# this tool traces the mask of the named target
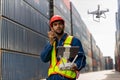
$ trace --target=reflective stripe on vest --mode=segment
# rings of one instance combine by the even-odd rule
[[[68,78],[76,78],[76,72],[72,70],[61,70],[59,69],[59,65],[63,63],[62,62],[66,63],[68,61],[64,58],[63,58],[58,62],[57,63],[56,54],[55,47],[56,43],[54,41],[51,57],[52,55],[51,61],[50,68],[49,66],[48,76],[52,75],[53,74],[59,74]],[[70,45],[72,41],[73,36],[68,36],[65,41],[64,44],[64,46],[70,46]]]

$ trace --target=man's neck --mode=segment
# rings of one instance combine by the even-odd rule
[[[64,32],[62,35],[58,35],[57,37],[59,41],[60,41],[62,37],[64,34]]]

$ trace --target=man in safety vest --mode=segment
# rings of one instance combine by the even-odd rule
[[[48,70],[48,76],[47,80],[76,80],[77,75],[77,71],[78,73],[84,66],[85,68],[86,63],[86,59],[84,51],[81,43],[80,40],[75,37],[71,36],[64,32],[65,27],[65,23],[64,19],[60,16],[58,15],[54,15],[50,20],[50,27],[51,31],[48,32],[48,35],[49,41],[46,45],[41,53],[41,58],[43,62],[49,62],[50,60],[50,66]],[[65,65],[68,65],[69,66],[68,62],[67,64],[66,62],[66,60],[63,60],[61,61],[60,57],[57,57],[57,46],[66,46],[64,45],[71,46],[79,46],[79,49],[78,56],[75,61],[72,65],[70,65],[70,69],[69,70],[65,69],[67,70],[64,69],[62,70],[58,67],[62,65],[60,64],[63,64],[62,62],[66,63]],[[73,60],[73,58],[69,58],[69,61],[72,62]]]

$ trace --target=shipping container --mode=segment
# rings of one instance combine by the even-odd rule
[[[0,50],[0,66],[1,64],[0,70],[1,70],[0,72],[1,80],[39,80],[46,77],[47,76],[46,72],[47,74],[47,68],[46,68],[48,64],[43,63],[40,59],[39,55],[35,55],[23,54],[17,52],[2,50]]]
[[[113,69],[113,60],[110,56],[106,56],[104,57],[105,59],[105,70],[108,70]]]
[[[68,0],[53,0],[53,4],[55,8],[56,7],[60,12],[67,20],[68,21],[70,22],[71,21],[70,16],[70,1]],[[56,13],[56,11],[53,12]]]
[[[116,26],[115,39],[116,40],[115,45],[115,67],[116,71],[119,71],[120,73],[120,5],[118,5],[118,12],[116,14]],[[118,3],[120,3],[120,0],[118,0]]]
[[[14,1],[8,0],[2,0],[2,4],[1,5],[2,9],[1,13],[2,17],[4,17],[9,20],[13,21],[18,24],[22,25],[22,26],[27,28],[30,29],[31,29],[45,35],[47,35],[47,33],[43,33],[49,31],[49,27],[48,22],[49,17],[47,16],[49,16],[48,12],[49,12],[49,6],[48,6],[49,4],[47,0],[41,1],[37,0],[13,0]],[[39,6],[39,5],[43,4],[42,5],[46,4],[46,6],[45,7]],[[37,1],[40,3],[38,5]],[[48,11],[44,11],[45,10],[46,10]]]
[[[23,1],[34,9],[37,11],[35,12],[37,12],[48,18],[50,17],[49,14],[49,2],[46,0],[23,0]],[[44,6],[44,7],[43,8],[43,6]]]
[[[40,53],[43,48],[48,41],[47,32],[48,30],[49,32],[49,27],[48,22],[50,17],[49,14],[49,4],[48,0],[40,1],[42,0],[1,0],[0,3],[0,45],[0,66],[1,64],[0,71],[0,79],[3,80],[39,80],[43,78],[46,78],[47,76],[48,63],[43,63],[40,58]],[[42,6],[45,5],[45,7]]]
[[[103,66],[104,68],[103,64],[104,66],[103,59],[103,54],[100,49],[100,57],[99,55],[100,59],[100,62],[99,60],[100,64],[100,70],[103,70],[104,69]]]
[[[5,49],[17,51],[31,54],[40,54],[40,52],[42,48],[47,41],[47,37],[42,35],[39,33],[33,31],[24,27],[23,27],[20,25],[6,19],[3,18],[0,20],[1,24],[1,30],[0,28],[1,32],[0,31],[1,35],[1,39],[0,37],[1,44],[0,48]]]
[[[76,9],[74,5],[72,3],[70,4],[71,8],[71,14],[72,18],[71,16],[72,24],[71,23],[72,27],[73,30],[71,31],[73,32],[73,36],[77,37],[82,43],[83,48],[86,56],[87,58],[86,59],[87,63],[85,68],[84,71],[82,70],[81,72],[86,72],[93,71],[93,68],[92,55],[93,57],[91,49],[92,48],[91,45],[91,35],[89,31],[81,18],[80,14],[79,13]]]

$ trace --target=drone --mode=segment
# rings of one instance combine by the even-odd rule
[[[97,22],[100,22],[100,19],[101,17],[105,19],[106,17],[105,12],[109,12],[109,9],[104,10],[100,10],[100,5],[98,5],[98,9],[94,11],[90,12],[89,11],[88,9],[88,14],[93,14],[93,20]]]

